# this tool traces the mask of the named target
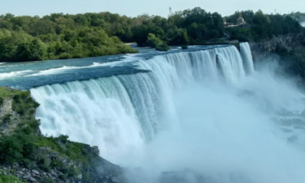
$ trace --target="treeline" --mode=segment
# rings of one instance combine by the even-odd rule
[[[304,22],[305,20],[305,13],[297,12],[293,12],[287,15],[289,16],[296,20],[300,22]]]
[[[272,38],[272,36],[275,36],[289,34],[296,34],[304,32],[304,30],[299,23],[295,19],[288,15],[273,14],[269,15],[264,14],[260,11],[254,12],[249,10],[245,11],[237,12],[230,16],[224,18],[226,22],[236,24],[239,17],[243,17],[246,22],[248,26],[243,27],[229,28],[225,29],[227,30],[231,36],[231,39],[236,39],[242,41],[259,41],[265,39]]]
[[[131,53],[136,51],[122,42],[136,42],[138,46],[150,46],[160,50],[169,50],[168,45],[193,45],[213,43],[222,43],[227,40],[229,35],[231,40],[250,41],[257,41],[279,35],[294,33],[299,33],[303,31],[298,22],[290,16],[282,15],[266,15],[261,12],[246,11],[238,12],[230,16],[223,18],[220,14],[207,12],[199,7],[193,9],[175,12],[167,18],[157,16],[141,15],[137,17],[129,17],[107,12],[101,13],[89,13],[73,15],[57,13],[41,17],[20,16],[16,17],[12,14],[0,15],[0,61],[19,61],[72,58],[88,57],[124,53]],[[239,16],[242,16],[250,26],[246,27],[228,28],[224,29],[224,21],[235,24]]]
[[[58,14],[54,14],[42,17],[43,18],[26,16],[16,17],[11,14],[8,14],[0,16],[0,61],[30,61],[50,59],[57,59],[74,58],[89,57],[125,53],[133,53],[138,51],[126,45],[114,34],[110,34],[106,32],[111,32],[110,28],[104,24],[104,19],[100,18],[93,18],[103,14],[68,15]],[[116,19],[110,19],[109,22],[116,22]],[[109,16],[120,17],[109,13]]]
[[[103,13],[90,13],[73,15],[63,14],[53,14],[41,17],[20,16],[16,17],[12,14],[0,15],[0,61],[21,61],[86,57],[135,52],[130,46],[126,46],[123,42],[135,42],[140,46],[149,46],[158,47],[162,49],[168,49],[167,44],[172,45],[202,44],[207,41],[219,39],[223,34],[223,21],[221,16],[217,13],[209,13],[200,8],[193,8],[195,9],[176,12],[167,19],[159,16],[153,16],[143,15],[133,18],[107,12]],[[151,35],[148,41],[149,35]]]
[[[141,23],[133,27],[132,26],[133,39],[139,46],[143,46],[148,45],[148,37],[150,33],[150,37],[155,37],[163,42],[167,43],[170,45],[176,45],[199,44],[203,44],[209,41],[220,39],[223,35],[224,28],[223,24],[223,20],[220,14],[216,13],[210,13],[198,7],[190,10],[179,11],[169,16],[168,19],[158,16],[140,16],[141,20]]]

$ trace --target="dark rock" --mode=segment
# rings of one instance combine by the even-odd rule
[[[28,179],[33,182],[37,182],[37,180],[35,178],[31,177]]]
[[[100,153],[98,146],[93,146],[92,149],[93,153],[97,155],[101,154]]]

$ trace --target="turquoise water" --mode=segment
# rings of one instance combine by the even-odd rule
[[[115,55],[89,58],[58,60],[53,60],[34,62],[10,63],[2,63],[0,66],[0,86],[9,86],[13,88],[25,90],[41,86],[59,83],[63,83],[73,81],[80,81],[118,75],[134,74],[140,72],[147,72],[144,70],[139,69],[134,66],[134,63],[140,60],[148,59],[156,55],[168,54],[163,52],[158,52],[148,48],[139,48],[139,53],[135,54]],[[192,47],[187,51],[193,51],[210,48],[209,46],[199,46]],[[167,53],[173,53],[183,51],[179,49],[175,48]]]

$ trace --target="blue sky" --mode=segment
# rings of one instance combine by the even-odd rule
[[[214,12],[216,11],[223,15],[229,15],[238,10],[251,10],[256,11],[260,9],[266,13],[271,13],[276,11],[279,13],[287,13],[299,11],[305,12],[305,0],[253,0],[249,1],[243,0],[152,0],[97,0],[0,0],[0,14],[12,13],[16,15],[37,15],[41,16],[52,13],[58,13],[60,12],[72,14],[90,12],[99,12],[108,11],[114,13],[118,13],[122,15],[135,16],[146,13],[150,15],[156,15],[167,16],[169,11],[169,7],[172,7],[173,11],[188,9],[196,7],[200,7],[210,12]]]

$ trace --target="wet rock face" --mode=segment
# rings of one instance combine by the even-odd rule
[[[270,39],[261,41],[259,42],[251,42],[249,43],[252,51],[253,57],[255,60],[259,60],[275,52],[278,47],[280,47],[288,51],[288,52],[296,48],[297,47],[301,46],[302,42],[304,42],[305,38],[303,34],[291,34],[287,35],[283,35],[274,37]]]

